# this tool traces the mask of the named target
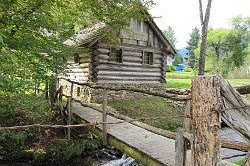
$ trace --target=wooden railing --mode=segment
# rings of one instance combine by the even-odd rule
[[[221,144],[223,148],[229,148],[246,151],[250,150],[250,145],[247,143],[225,140],[220,138],[220,118],[224,113],[226,111],[234,109],[236,110],[250,108],[246,105],[243,105],[233,108],[226,105],[221,102],[225,95],[221,96],[220,89],[225,89],[225,81],[222,88],[221,80],[224,80],[220,77],[197,77],[193,82],[193,90],[188,90],[166,89],[165,93],[161,92],[155,92],[148,90],[132,87],[129,88],[116,86],[114,87],[90,83],[81,83],[65,79],[64,80],[76,85],[89,87],[95,89],[104,89],[103,104],[103,108],[98,108],[90,104],[84,103],[78,100],[84,107],[90,107],[103,112],[103,143],[107,145],[107,129],[106,118],[108,113],[119,118],[144,128],[150,131],[176,140],[176,166],[184,166],[186,161],[186,152],[189,144],[191,143],[193,160],[193,165],[199,165],[201,160],[198,156],[205,155],[211,156],[202,164],[210,163],[208,164],[214,165],[214,161],[219,161],[217,159],[220,149]],[[161,97],[176,101],[183,101],[187,103],[184,115],[179,117],[183,119],[184,129],[179,129],[177,134],[160,130],[142,123],[138,120],[134,121],[127,117],[120,115],[115,115],[115,113],[107,112],[107,106],[108,90],[113,91],[119,91],[123,90],[146,94],[149,95]],[[236,88],[242,94],[248,93],[248,86]],[[199,147],[213,147],[215,150],[209,149],[211,151],[201,152]],[[195,140],[204,139],[203,143]],[[210,134],[210,139],[205,137]],[[212,142],[209,140],[216,140],[216,142]],[[190,130],[191,126],[193,127],[193,131]],[[192,104],[188,101],[192,99]],[[160,117],[158,119],[164,119],[164,117]],[[150,118],[156,120],[156,117]],[[231,120],[227,123],[233,123]],[[204,111],[207,113],[204,116]],[[207,124],[205,126],[200,124]],[[241,130],[242,133],[246,132]],[[208,153],[206,154],[200,154],[202,153]]]

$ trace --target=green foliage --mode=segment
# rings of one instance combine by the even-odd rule
[[[188,46],[186,48],[189,52],[189,65],[192,67],[194,67],[195,63],[195,59],[196,59],[194,54],[194,50],[198,48],[198,44],[200,39],[200,33],[198,28],[196,26],[192,31],[190,35],[190,38],[188,42],[187,41]]]
[[[230,72],[234,70],[235,68],[239,68],[243,66],[246,62],[246,58],[248,50],[249,38],[249,26],[249,22],[247,22],[248,18],[237,17],[233,19],[232,25],[233,29],[227,29],[221,28],[215,29],[211,29],[208,31],[207,44],[207,49],[206,54],[207,58],[206,66],[206,70],[212,74],[220,74],[226,77],[230,77]],[[194,50],[195,56],[199,56],[199,47]]]
[[[50,110],[49,106],[46,100],[44,100],[42,96],[38,96],[34,97],[33,95],[29,94],[15,94],[3,92],[0,92],[0,121],[5,123],[1,125],[10,126],[25,124],[42,123],[48,123],[46,124],[52,123],[54,116],[54,112]],[[8,121],[4,120],[8,118]]]
[[[182,64],[183,63],[183,59],[181,55],[177,54],[174,56],[174,60],[173,65]]]
[[[176,71],[176,66],[172,65],[168,65],[167,67],[166,65],[166,72],[171,72]]]
[[[169,78],[171,79],[167,79],[167,82],[166,87],[169,88],[191,88],[191,79],[186,79],[174,78],[176,79]]]
[[[0,88],[1,91],[20,93],[32,88],[36,82],[43,82],[49,79],[51,74],[62,72],[66,67],[65,63],[67,58],[86,50],[86,48],[65,45],[64,41],[70,38],[84,28],[99,22],[105,23],[106,27],[99,32],[103,36],[112,39],[114,35],[109,32],[114,31],[128,25],[128,21],[131,17],[141,19],[147,17],[144,13],[146,8],[153,3],[151,0],[146,0],[143,4],[138,0],[116,0],[110,1],[88,0],[77,0],[73,1],[69,0],[55,0],[51,1],[35,0],[0,0]]]
[[[194,77],[196,75],[192,72],[178,71],[179,72],[166,73],[166,76],[167,80],[172,78],[175,79],[190,79]]]
[[[184,72],[192,72],[194,70],[190,67],[186,67],[184,70]]]
[[[168,26],[166,30],[163,31],[163,33],[168,40],[175,49],[175,45],[177,42],[177,40],[175,36],[175,32],[173,28],[170,26]]]
[[[21,158],[25,157],[26,155],[24,152],[24,151],[27,147],[27,140],[29,136],[29,133],[25,131],[20,131],[18,132],[1,132],[0,137],[0,162],[1,160],[10,161],[16,161]]]
[[[63,139],[56,139],[48,143],[45,153],[38,153],[34,154],[34,160],[30,163],[33,165],[39,166],[40,165],[67,165],[69,161],[73,158],[80,156],[83,152],[85,148],[85,143],[75,142],[71,140]]]

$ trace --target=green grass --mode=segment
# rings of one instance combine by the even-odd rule
[[[181,79],[190,79],[196,75],[192,72],[186,72],[178,71],[176,72],[167,72],[166,74],[167,80],[168,78]]]
[[[167,83],[166,84],[167,88],[190,88],[191,86],[191,79],[174,79],[170,78],[172,79],[167,79]]]
[[[228,79],[229,83],[233,86],[241,86],[250,85],[250,79]]]
[[[172,79],[167,79],[167,85],[166,83],[167,88],[190,88],[191,86],[191,79],[174,79],[170,78]],[[228,79],[228,81],[231,85],[235,87],[237,86],[241,86],[250,85],[250,79]]]
[[[180,114],[181,110],[181,108],[173,108],[171,104],[169,104],[163,99],[159,97],[144,97],[146,98],[142,98],[134,100],[120,100],[109,102],[109,105],[117,110],[121,114],[128,116],[132,118],[151,117],[162,117],[175,116]],[[180,125],[181,127],[181,120],[179,119],[169,117],[169,118],[161,120],[153,121],[145,121],[146,124],[151,125],[155,127],[172,131],[176,131],[176,130]]]
[[[243,164],[243,160],[239,161],[234,161],[231,163],[238,165],[242,165]]]
[[[196,75],[192,72],[167,72],[166,75],[167,85],[166,83],[167,88],[190,88],[191,86],[191,79]],[[250,79],[228,79],[229,83],[233,86],[241,86],[250,85]]]

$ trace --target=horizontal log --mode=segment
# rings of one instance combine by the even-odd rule
[[[129,117],[119,114],[120,113],[113,108],[109,107],[108,108],[108,114],[115,117],[116,118],[127,121],[130,121],[130,123],[142,128],[143,128],[156,134],[172,139],[176,139],[176,133],[154,127],[141,122],[136,121],[132,121],[133,119]],[[236,150],[243,151],[247,151],[250,149],[250,145],[246,143],[237,141],[233,141],[224,139],[222,139],[221,143],[223,148],[231,149]],[[102,105],[100,104],[90,104],[84,103],[81,101],[77,100],[75,101],[79,102],[82,106],[91,108],[96,110],[100,112],[102,112]]]
[[[70,76],[75,77],[88,77],[89,74],[87,73],[66,73],[66,76],[72,77]]]
[[[250,94],[250,85],[246,85],[248,86],[235,87],[235,88],[239,93],[243,95],[246,94]],[[249,82],[249,84],[250,84],[250,83]]]
[[[101,53],[105,54],[109,54],[110,53],[110,49],[108,48],[98,48],[97,50]]]
[[[161,70],[161,65],[144,65],[140,64],[126,63],[120,64],[122,63],[116,63],[104,62],[100,62],[100,65],[103,65],[101,64],[106,65],[112,67],[118,66],[119,67],[125,67],[129,68],[136,67],[149,68],[153,69],[154,68],[159,68],[157,69]]]
[[[134,81],[132,80],[137,81],[157,81],[161,80],[161,77],[144,77],[140,78],[142,77],[130,76],[119,76],[99,75],[99,73],[97,77],[99,81],[100,80],[120,80],[120,81],[124,80],[129,81]]]
[[[97,80],[97,82],[103,84],[101,83],[110,84],[108,83],[117,84],[158,84],[162,83],[161,80],[153,81],[145,80],[147,81],[139,80],[141,81],[132,80],[134,81],[128,80]]]
[[[83,68],[72,68],[74,69],[69,69],[65,72],[70,73],[89,73],[90,69],[89,71],[89,68],[81,69]]]
[[[91,56],[91,54],[89,53],[85,53],[87,54],[79,54],[80,59],[83,58],[90,58]]]
[[[131,67],[123,66],[116,65],[106,64],[102,64],[96,68],[100,70],[98,71],[121,71],[136,72],[161,72],[161,68],[148,68],[141,66],[135,66]]]
[[[78,65],[80,66],[78,67],[83,68],[90,68],[91,66],[91,64],[89,63],[83,63]]]
[[[80,59],[80,64],[87,63],[91,63],[91,59]]]
[[[146,77],[150,76],[153,77],[160,77],[163,75],[159,72],[137,72],[121,71],[100,71],[99,70],[98,75],[105,75],[109,76],[107,75],[114,76],[131,76]]]
[[[125,54],[127,55],[123,54],[123,58],[126,58],[124,57],[129,58],[137,58],[142,59],[142,55],[138,56],[131,55]],[[154,54],[154,58],[153,56],[154,60],[161,60],[162,62],[162,58],[163,59],[161,55],[160,57],[155,55]]]
[[[138,51],[139,52],[143,50],[145,51],[152,52],[159,54],[163,54],[164,52],[159,48],[153,47],[149,47],[133,45],[123,44],[124,45],[114,46],[117,48],[122,48],[124,52],[125,51],[136,51],[134,52]],[[99,48],[110,48],[110,44],[107,44],[102,43],[98,44]]]

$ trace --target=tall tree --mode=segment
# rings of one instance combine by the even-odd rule
[[[189,52],[189,65],[192,67],[194,67],[195,61],[194,51],[197,47],[198,49],[198,45],[200,38],[200,33],[198,28],[196,26],[192,31],[190,35],[190,38],[188,42],[187,41],[188,46],[186,48]]]
[[[168,26],[166,30],[163,31],[163,32],[165,36],[172,45],[174,48],[175,46],[175,45],[177,42],[177,40],[175,36],[175,32],[173,28],[170,26]]]
[[[220,28],[216,29],[212,29],[208,31],[207,44],[208,46],[214,50],[216,57],[217,64],[219,62],[221,54],[223,54],[227,51],[226,50],[227,37],[230,32],[230,30],[223,28]]]
[[[205,71],[205,58],[206,46],[207,32],[210,15],[210,12],[211,8],[212,0],[208,0],[207,6],[205,14],[205,18],[203,15],[204,15],[203,13],[202,0],[199,0],[199,4],[200,18],[202,31],[201,32],[201,45],[200,49],[199,64],[199,70],[198,74],[200,75],[204,75]]]
[[[61,71],[65,68],[65,59],[81,51],[79,47],[69,46],[64,45],[63,42],[85,27],[90,26],[99,22],[105,23],[106,27],[100,32],[105,38],[111,29],[119,29],[127,25],[130,18],[135,18],[142,19],[145,9],[151,0],[144,1],[144,5],[138,0],[115,0],[111,1],[89,0],[54,0],[50,1],[36,0],[0,0],[0,72],[0,90],[16,89],[20,84],[29,88],[34,79],[39,80],[45,80],[49,78],[54,69]]]

